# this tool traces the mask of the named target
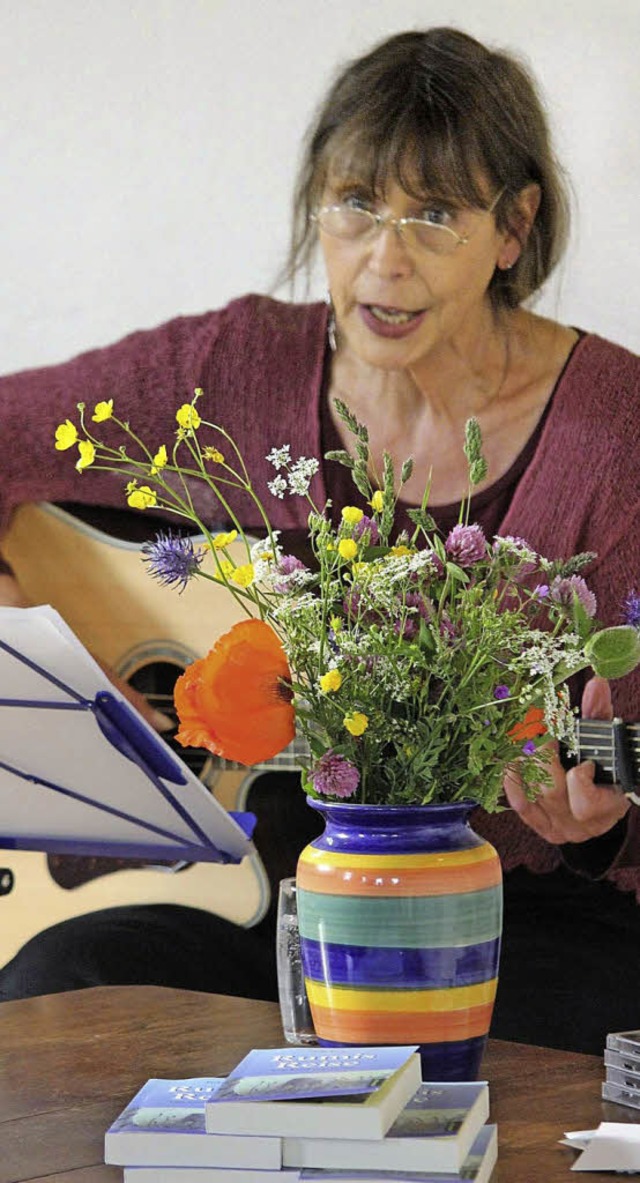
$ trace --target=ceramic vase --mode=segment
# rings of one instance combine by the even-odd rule
[[[308,798],[308,804],[322,814],[325,830],[302,851],[297,868],[298,909],[304,975],[316,1033],[322,1045],[417,1044],[420,1048],[424,1080],[476,1080],[490,1025],[497,982],[502,922],[502,882],[499,858],[493,847],[470,828],[468,817],[474,806],[466,802],[447,805],[397,806],[327,803]]]

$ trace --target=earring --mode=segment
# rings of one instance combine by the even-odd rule
[[[520,256],[520,251],[514,258],[509,256],[502,262],[498,263],[499,269],[503,271],[509,271],[514,267],[518,260]]]
[[[326,295],[326,302],[328,306],[329,312],[327,323],[327,337],[330,350],[335,353],[337,348],[337,339],[335,314],[330,292]]]

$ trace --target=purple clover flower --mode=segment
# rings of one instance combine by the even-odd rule
[[[155,541],[144,543],[142,547],[143,561],[146,565],[149,573],[164,586],[178,586],[180,594],[184,590],[192,577],[197,573],[205,554],[205,548],[195,549],[191,536],[175,534],[169,530],[157,534]]]
[[[486,540],[483,530],[478,524],[466,525],[458,524],[450,532],[446,540],[445,547],[448,557],[462,567],[469,567],[486,557]]]
[[[583,577],[575,574],[565,578],[557,577],[553,580],[550,589],[551,598],[558,603],[570,607],[573,602],[574,592],[578,598],[588,616],[591,617],[595,616],[597,605],[595,594],[589,589]]]
[[[498,684],[495,688],[493,693],[495,699],[500,700],[504,700],[510,696],[510,690],[508,686],[504,684]]]
[[[370,545],[375,546],[378,544],[380,538],[378,525],[376,521],[365,514],[355,525],[352,530],[352,538],[357,541],[361,539],[364,533],[368,532]]]
[[[291,590],[296,573],[301,572],[305,572],[309,569],[295,555],[285,554],[280,557],[277,563],[276,570],[276,576],[273,581],[273,588],[277,593],[284,594]]]
[[[633,590],[627,597],[623,604],[623,613],[624,623],[632,627],[640,628],[640,596]]]
[[[324,753],[311,772],[310,778],[315,790],[323,795],[344,798],[350,797],[355,793],[360,781],[360,774],[357,768],[344,756],[331,749]]]

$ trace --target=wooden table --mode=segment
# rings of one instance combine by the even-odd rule
[[[283,1037],[276,1004],[154,987],[107,987],[0,1004],[0,1183],[105,1183],[121,1183],[121,1169],[103,1165],[103,1136],[106,1128],[147,1078],[225,1075],[251,1047],[281,1046]],[[604,1073],[602,1059],[491,1040],[482,1069],[490,1083],[491,1117],[499,1126],[499,1160],[492,1183],[569,1183],[573,1152],[557,1144],[564,1130],[594,1128],[601,1120],[640,1121],[640,1112],[600,1101],[599,1090]],[[586,1176],[590,1183],[606,1183],[612,1176],[598,1173]]]

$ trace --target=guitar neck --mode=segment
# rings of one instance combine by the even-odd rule
[[[636,723],[628,724],[617,718],[612,721],[583,719],[577,722],[578,752],[578,761],[593,760],[596,765],[596,782],[606,784],[619,784],[625,793],[633,793],[640,782],[640,724]]]

